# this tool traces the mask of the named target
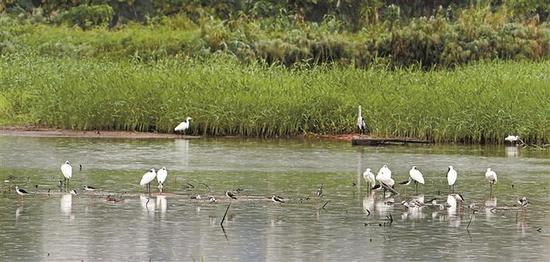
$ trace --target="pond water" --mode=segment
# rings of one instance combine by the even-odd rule
[[[104,261],[164,261],[168,260],[201,261],[277,261],[300,260],[316,261],[389,260],[498,260],[550,260],[550,189],[550,156],[548,152],[499,146],[413,146],[355,147],[343,142],[280,140],[195,139],[132,140],[124,139],[49,138],[0,136],[0,244],[0,257],[5,261],[29,260],[58,261],[65,260]],[[396,185],[399,195],[384,197],[382,192],[369,193],[360,173],[369,166],[376,172],[384,164],[388,164],[396,181],[406,180],[411,166],[416,165],[423,172],[426,182],[415,194],[413,186]],[[457,190],[466,198],[461,207],[443,209],[428,207],[407,210],[400,201],[422,197],[426,200],[435,197],[439,203],[446,203],[449,191],[445,176],[448,165],[453,165],[458,172]],[[154,194],[149,198],[139,186],[140,177],[151,167],[159,168],[165,165],[169,171],[164,195]],[[81,191],[83,184],[99,188],[99,192],[82,192],[76,196],[61,191],[57,184],[62,177],[59,167],[66,159],[71,161],[74,171],[69,187]],[[498,173],[498,184],[491,195],[483,174],[488,166]],[[237,200],[229,201],[223,192],[242,188]],[[190,199],[197,194],[217,197],[218,203]],[[517,200],[523,195],[529,199],[530,205],[524,209],[517,209]],[[15,184],[29,191],[30,195],[20,198],[14,191]],[[283,204],[274,203],[269,199],[274,193],[288,200]],[[229,203],[231,203],[222,230],[220,223]],[[106,201],[107,194],[113,194],[120,202]],[[315,191],[323,184],[323,197],[317,197]],[[475,203],[475,210],[468,208]]]

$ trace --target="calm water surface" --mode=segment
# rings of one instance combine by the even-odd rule
[[[503,147],[431,146],[352,147],[347,143],[299,141],[223,140],[149,140],[17,137],[0,136],[0,244],[1,261],[81,261],[164,261],[168,260],[241,261],[275,261],[434,260],[528,260],[550,261],[550,156],[548,152]],[[376,171],[384,164],[388,164],[396,181],[406,180],[411,166],[416,165],[424,174],[427,183],[415,193],[413,187],[397,186],[400,195],[383,198],[382,192],[368,193],[360,175],[368,166]],[[448,191],[445,175],[448,165],[453,165],[459,174],[457,189],[466,198],[462,207],[442,210],[427,207],[417,210],[408,210],[399,203],[414,197],[436,198],[442,203],[446,203]],[[149,168],[166,166],[169,170],[165,196],[154,195],[149,199],[138,185],[142,175]],[[86,184],[101,188],[101,193],[85,193],[75,196],[61,192],[56,184],[62,178],[59,167],[68,158],[73,164],[74,172],[70,187],[80,189]],[[233,201],[222,230],[220,223],[229,202],[223,192],[242,187],[238,201]],[[490,166],[498,173],[499,181],[491,197],[483,172]],[[499,210],[513,207],[520,196],[527,196],[532,204],[525,210]],[[189,199],[196,194],[217,196],[219,201],[213,204]],[[16,184],[33,193],[22,200],[13,192]],[[268,199],[274,193],[289,199],[286,204],[275,204]],[[125,200],[117,203],[106,201],[105,196],[109,192]],[[324,196],[318,199],[315,194],[320,184],[324,184]],[[476,203],[478,211],[474,215],[468,205]],[[389,224],[387,218],[391,214],[394,223]]]

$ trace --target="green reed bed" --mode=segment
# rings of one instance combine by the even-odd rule
[[[0,57],[0,122],[4,125],[31,125],[88,130],[130,130],[168,132],[188,115],[193,117],[191,134],[261,136],[291,136],[311,133],[340,134],[354,132],[357,105],[362,104],[367,124],[375,135],[413,137],[441,142],[500,143],[508,133],[519,134],[531,143],[549,143],[550,136],[550,62],[490,62],[462,67],[452,71],[388,70],[378,69],[364,70],[351,67],[327,67],[321,66],[306,70],[256,64],[245,65],[224,56],[204,61],[179,61],[172,59],[151,64],[14,55]]]

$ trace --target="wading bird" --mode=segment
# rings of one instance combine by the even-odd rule
[[[528,200],[525,196],[521,198],[518,201],[518,203],[522,208],[527,206],[529,204]]]
[[[271,199],[273,202],[280,203],[285,203],[282,197],[276,195],[272,195]]]
[[[78,195],[78,193],[75,189],[71,189],[73,190],[70,190],[70,194],[72,195],[76,195],[74,196]]]
[[[189,129],[190,125],[190,120],[192,120],[192,118],[190,117],[186,117],[186,120],[182,122],[174,128],[175,133],[176,132],[179,132],[184,133],[185,131],[185,130]]]
[[[317,197],[322,197],[323,195],[323,184],[321,184],[316,193]]]
[[[491,168],[487,168],[487,170],[485,174],[485,177],[488,181],[490,185],[490,194],[492,194],[492,191],[493,185],[497,183],[497,175]]]
[[[209,203],[215,203],[217,201],[215,197],[214,196],[210,196],[209,199]]]
[[[161,194],[163,191],[164,183],[166,179],[168,174],[167,171],[166,167],[162,167],[159,171],[158,169],[157,176],[158,187],[160,191]]]
[[[519,140],[519,136],[515,135],[509,135],[503,140],[510,142],[512,144],[518,141]]]
[[[68,160],[61,166],[61,170],[64,177],[64,183],[65,181],[67,182],[63,184],[66,186],[68,186],[68,183],[70,179],[72,176],[72,166],[71,166],[69,161]]]
[[[417,191],[418,183],[423,184],[425,183],[423,176],[423,174],[418,170],[416,166],[414,166],[410,169],[409,174],[409,179],[410,180],[399,183],[402,184],[408,185],[412,182],[414,182],[415,186],[415,192]]]
[[[237,198],[234,193],[230,192],[231,191],[226,191],[225,194],[226,196],[232,199],[235,199],[236,201]]]
[[[22,197],[29,194],[26,190],[22,189],[17,186],[15,188],[17,194]]]
[[[154,168],[151,168],[150,170],[143,175],[141,180],[140,182],[140,186],[144,186],[147,185],[148,192],[150,195],[150,184],[155,178],[157,174]]]
[[[388,167],[387,165],[383,165],[383,166],[378,172],[376,179],[380,183],[379,187],[374,186],[373,189],[378,189],[380,186],[384,191],[384,196],[387,189],[388,188],[393,188],[395,184],[395,182],[391,177],[391,171]]]
[[[376,182],[375,177],[370,168],[367,168],[365,172],[363,173],[363,177],[365,181],[369,186],[370,190],[371,189],[375,186]]]
[[[367,132],[366,127],[366,125],[363,117],[362,114],[361,106],[359,104],[358,109],[357,123],[356,124],[359,130],[360,134],[363,134]]]
[[[85,185],[84,188],[85,191],[95,191],[96,189],[96,188],[91,186]]]
[[[447,178],[448,184],[450,188],[452,191],[453,193],[455,190],[455,186],[457,178],[457,173],[453,166],[449,166],[448,171],[446,176]]]

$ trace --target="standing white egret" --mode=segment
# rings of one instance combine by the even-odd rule
[[[490,185],[490,194],[492,194],[493,183],[494,184],[498,183],[497,182],[497,173],[490,169],[492,168],[487,168],[487,170],[485,174],[485,177],[488,181]]]
[[[192,120],[192,118],[190,117],[186,117],[186,120],[182,122],[174,128],[175,133],[176,132],[180,132],[184,133],[185,131],[185,130],[189,129],[190,125],[190,120]]]
[[[423,179],[423,174],[418,170],[416,166],[414,166],[410,169],[409,174],[409,180],[407,181],[401,182],[401,184],[405,184],[407,185],[411,183],[409,182],[414,182],[415,184],[415,192],[417,191],[418,183],[423,184],[425,184],[424,177]]]
[[[375,177],[370,168],[367,168],[365,172],[363,173],[363,177],[365,181],[369,186],[369,189],[373,189],[372,188],[376,183]]]
[[[64,181],[66,181],[67,182],[63,184],[67,187],[68,187],[68,183],[72,176],[72,166],[71,166],[69,161],[68,160],[61,166],[61,170],[64,177]]]
[[[449,166],[447,174],[447,178],[448,184],[453,192],[455,191],[455,186],[457,178],[457,171],[452,167],[454,166]]]
[[[17,186],[15,188],[17,194],[22,197],[23,196],[30,194],[26,191],[27,190],[22,189]]]
[[[162,167],[157,173],[157,179],[158,185],[160,192],[161,193],[162,193],[164,185],[164,183],[166,179],[168,174],[167,171],[166,167]]]
[[[150,195],[150,184],[155,178],[157,174],[154,168],[151,168],[150,170],[143,175],[141,180],[140,182],[140,186],[148,185],[147,186],[148,192]]]
[[[363,117],[362,114],[361,106],[359,104],[358,109],[357,123],[356,124],[359,130],[360,134],[363,134],[367,132],[366,127],[366,125]]]
[[[513,144],[513,143],[518,141],[519,140],[519,136],[515,135],[508,135],[504,140],[509,142]]]
[[[379,171],[376,177],[376,178],[380,183],[380,187],[382,187],[384,191],[384,198],[387,188],[393,188],[395,182],[391,177],[391,171],[388,167],[387,165],[383,165],[383,166]],[[374,186],[373,189],[375,188]]]

